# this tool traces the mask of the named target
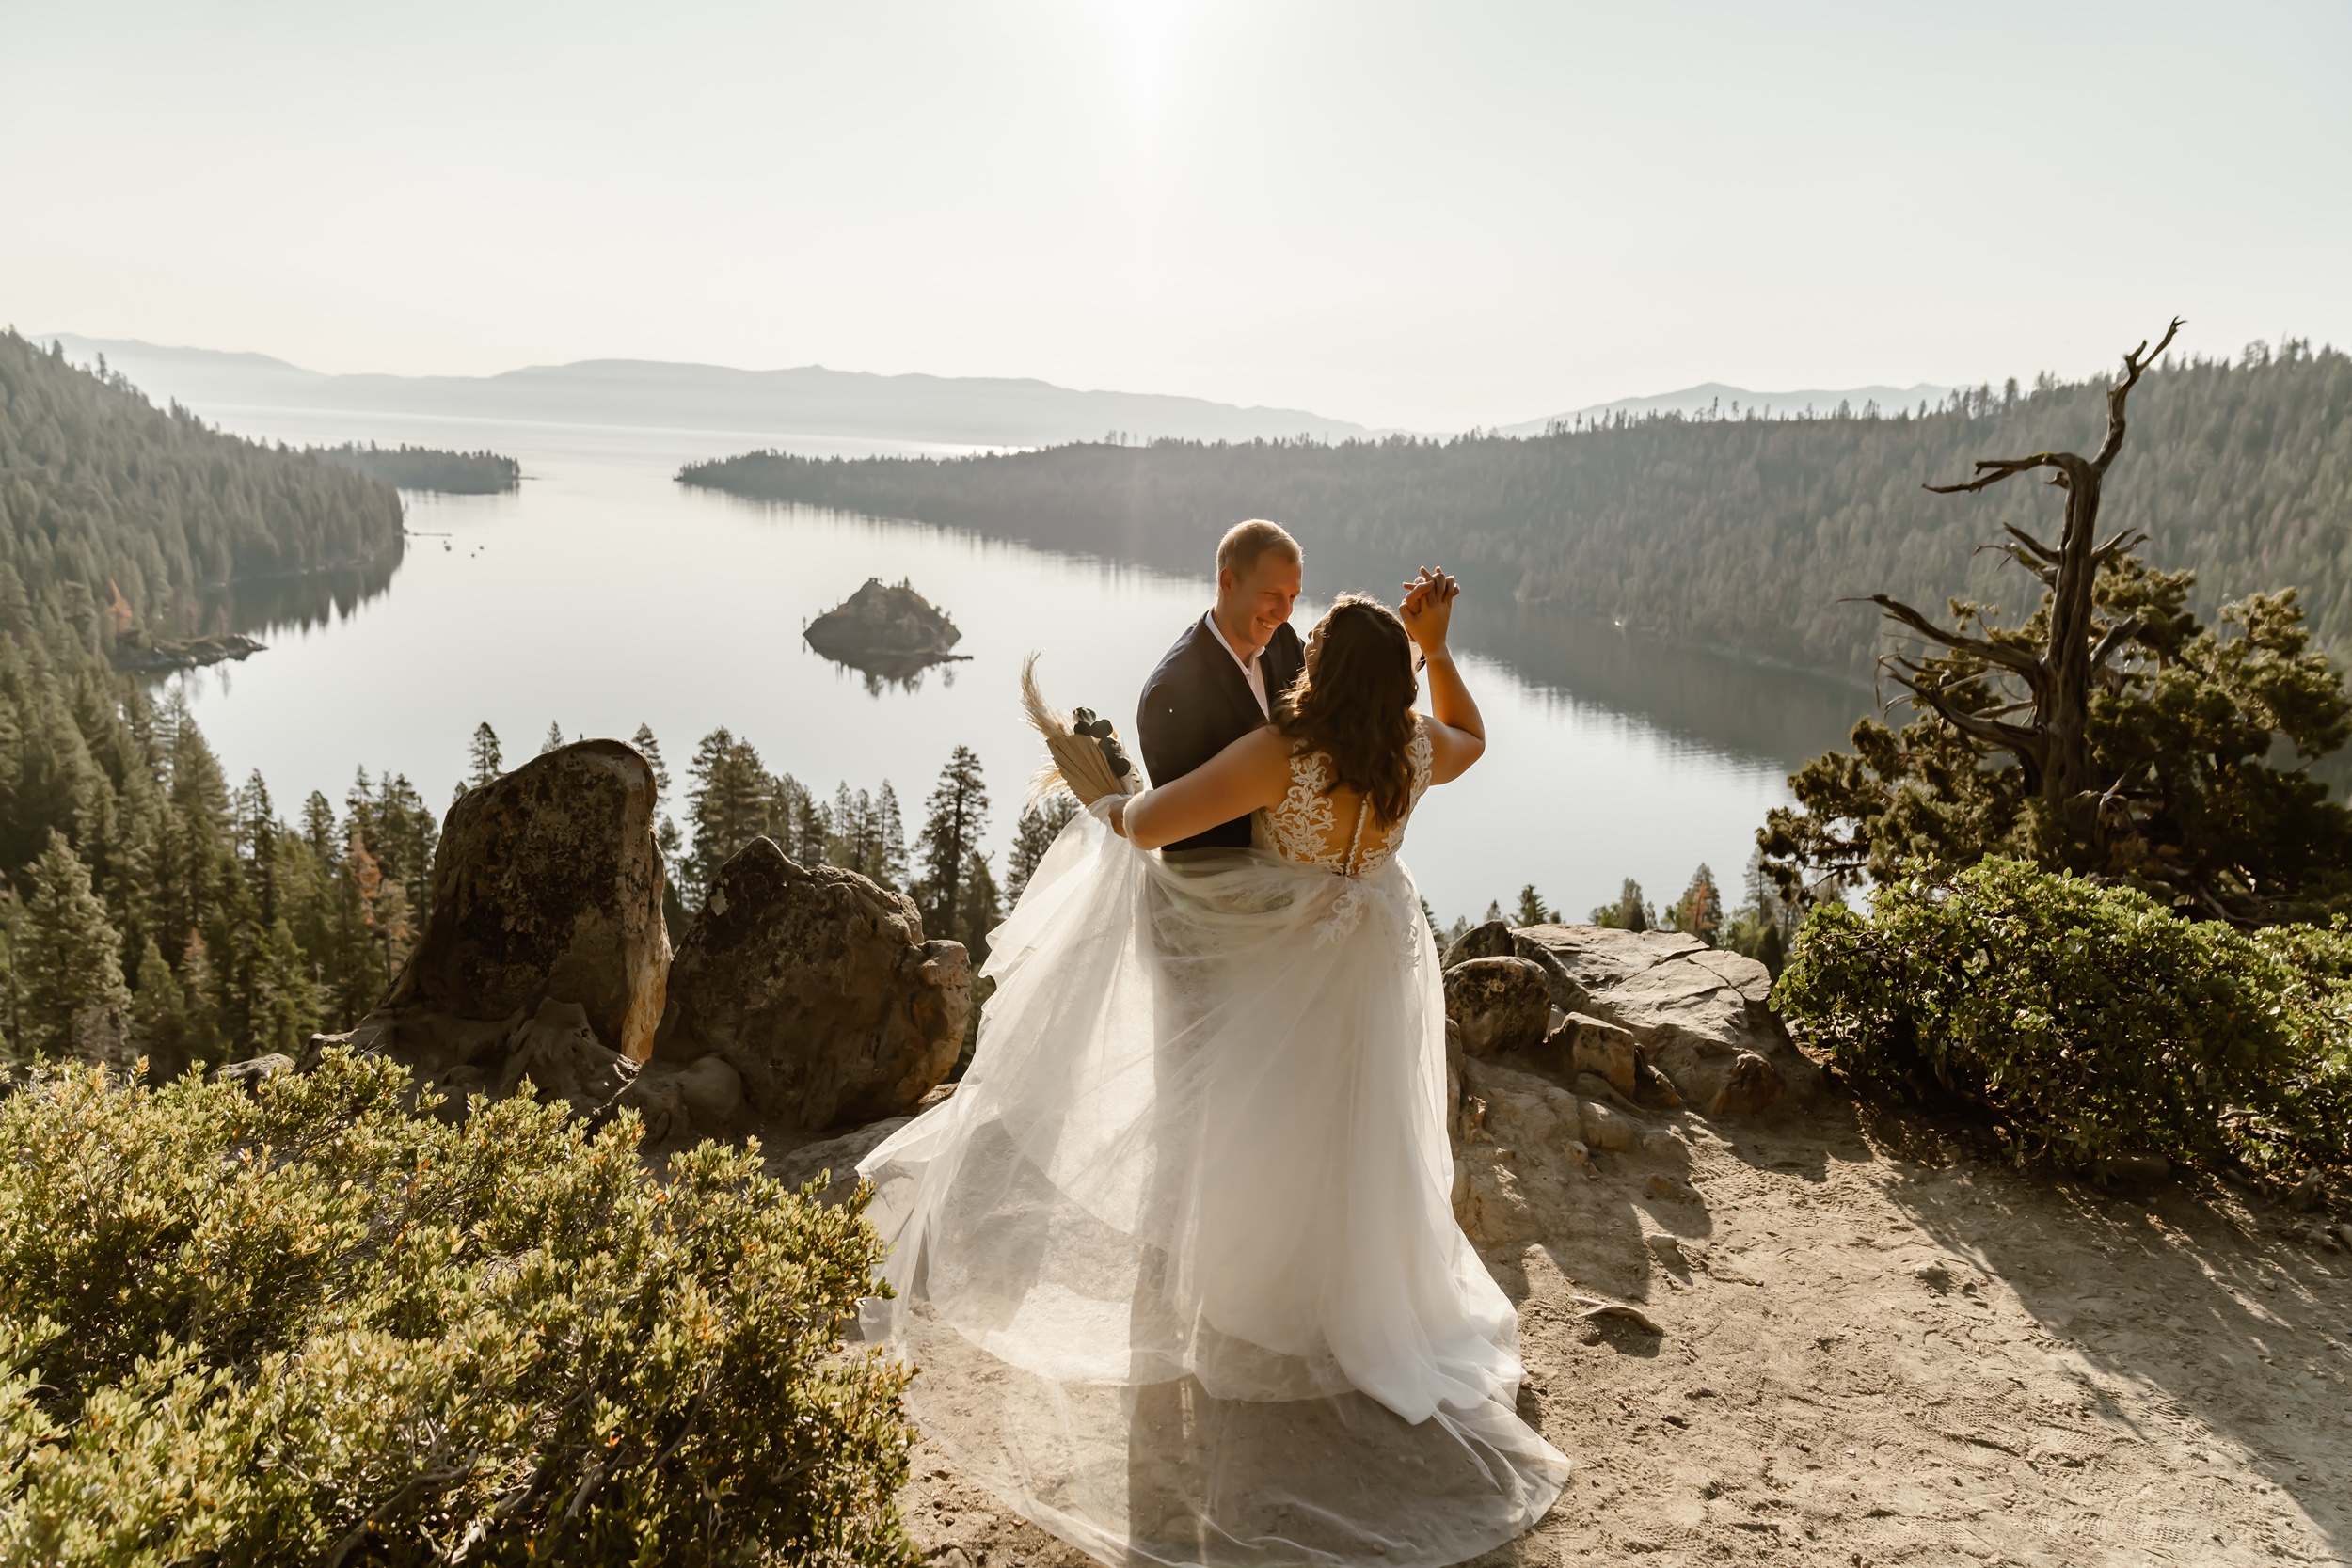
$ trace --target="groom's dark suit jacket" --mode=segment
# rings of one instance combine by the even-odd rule
[[[1202,619],[1197,619],[1168,653],[1148,680],[1138,709],[1136,733],[1143,760],[1153,786],[1164,785],[1200,768],[1228,745],[1266,721],[1238,663]],[[1295,630],[1285,622],[1259,657],[1270,703],[1277,701],[1303,669],[1303,646]],[[1165,847],[1176,850],[1214,847],[1248,847],[1251,824],[1247,815]]]

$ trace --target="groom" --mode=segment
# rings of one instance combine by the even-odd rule
[[[1303,583],[1303,554],[1296,541],[1276,522],[1250,519],[1227,531],[1216,550],[1217,592],[1214,607],[1181,636],[1149,678],[1139,705],[1136,731],[1143,760],[1153,786],[1165,784],[1202,766],[1227,745],[1270,720],[1281,694],[1304,668],[1304,650],[1289,618]],[[1245,816],[1165,847],[1169,850],[1249,847],[1250,820]]]

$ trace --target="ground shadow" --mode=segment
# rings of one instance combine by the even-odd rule
[[[1889,1159],[1888,1195],[1928,1237],[2009,1287],[2058,1351],[2071,1351],[2109,1377],[2137,1383],[2245,1452],[2258,1470],[2294,1501],[2334,1546],[2352,1541],[2352,1266],[2283,1235],[2291,1215],[2194,1174],[2146,1186],[2107,1188],[2040,1171],[2017,1171],[1978,1156],[1967,1125],[1864,1105],[1854,1117]],[[2151,1442],[2169,1435],[2093,1385],[2095,1402],[2109,1423]],[[1947,1288],[1973,1291],[1973,1279]]]

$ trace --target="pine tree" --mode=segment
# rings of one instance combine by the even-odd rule
[[[649,724],[640,723],[629,743],[647,761],[657,790],[656,811],[667,805],[671,783],[658,740]]]
[[[823,862],[850,870],[863,870],[867,855],[871,832],[872,801],[863,790],[853,797],[846,781],[837,784],[835,796],[826,813],[826,841]]]
[[[347,802],[351,825],[358,830],[383,875],[400,882],[411,909],[422,909],[429,905],[431,863],[439,838],[437,819],[405,775],[388,774],[370,793],[363,769],[355,794]]]
[[[313,791],[304,803],[302,837],[312,852],[322,860],[332,859],[340,842],[332,803],[321,792]]]
[[[538,754],[544,756],[566,745],[560,723],[551,721],[549,727],[540,745]]]
[[[1059,792],[1024,809],[1016,824],[1013,844],[1009,851],[1004,896],[1016,907],[1035,870],[1069,821],[1078,814],[1079,808],[1074,797]]]
[[[876,800],[875,812],[875,833],[876,850],[873,869],[866,873],[883,886],[896,890],[905,885],[908,873],[908,853],[900,807],[893,786],[884,780]]]
[[[1716,946],[1723,932],[1724,921],[1721,895],[1709,867],[1703,862],[1696,869],[1689,885],[1670,911],[1671,928],[1697,937],[1710,946]]]
[[[916,844],[921,875],[913,893],[927,930],[948,936],[957,930],[963,882],[986,821],[988,802],[979,759],[967,746],[956,746],[928,801],[927,820]]]
[[[176,969],[187,1012],[187,1052],[191,1060],[214,1060],[219,1050],[218,1006],[210,945],[199,931],[192,933]]]
[[[275,921],[256,944],[254,974],[248,1016],[250,1033],[246,1042],[252,1054],[280,1053],[297,1058],[320,1023],[320,1000],[310,963],[302,951],[286,921]]]
[[[501,749],[496,732],[486,720],[478,724],[472,736],[469,750],[470,784],[477,787],[492,781],[499,776],[501,769]]]
[[[1651,929],[1658,924],[1655,912],[1645,899],[1639,881],[1629,878],[1624,880],[1618,899],[1613,903],[1597,908],[1592,911],[1591,924],[1601,927],[1641,931]]]
[[[1553,915],[1546,907],[1534,883],[1529,883],[1521,889],[1513,921],[1515,927],[1525,927],[1553,923]]]
[[[171,1077],[187,1066],[188,1014],[179,981],[151,936],[145,940],[136,968],[129,1018],[133,1048],[151,1060],[151,1077]]]
[[[967,856],[963,870],[956,928],[952,935],[965,945],[976,970],[986,961],[989,952],[989,933],[1002,922],[1004,912],[1000,895],[986,856],[974,852]]]
[[[264,923],[278,918],[278,891],[276,882],[278,826],[271,798],[262,774],[255,768],[233,800],[237,853],[246,886],[253,895]]]
[[[21,1046],[31,1055],[72,1054],[125,1067],[127,1018],[131,999],[122,978],[117,933],[92,890],[87,868],[62,836],[53,832],[47,847],[29,869],[31,885],[16,956]]]
[[[704,737],[690,767],[688,799],[692,846],[680,867],[680,892],[690,908],[697,909],[720,868],[751,840],[768,832],[777,784],[768,774],[755,749],[722,726]]]
[[[829,813],[798,780],[787,774],[770,779],[768,806],[768,831],[787,857],[804,866],[825,863],[829,834]]]

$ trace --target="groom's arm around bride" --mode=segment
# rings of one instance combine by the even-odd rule
[[[1225,535],[1216,551],[1217,591],[1215,606],[1180,637],[1148,680],[1137,712],[1136,736],[1151,784],[1161,787],[1201,767],[1228,745],[1269,721],[1276,702],[1303,668],[1304,650],[1289,618],[1303,583],[1303,552],[1289,533],[1273,522],[1254,520],[1238,524]],[[1251,823],[1246,815],[1168,847],[1169,850],[1249,847]]]

